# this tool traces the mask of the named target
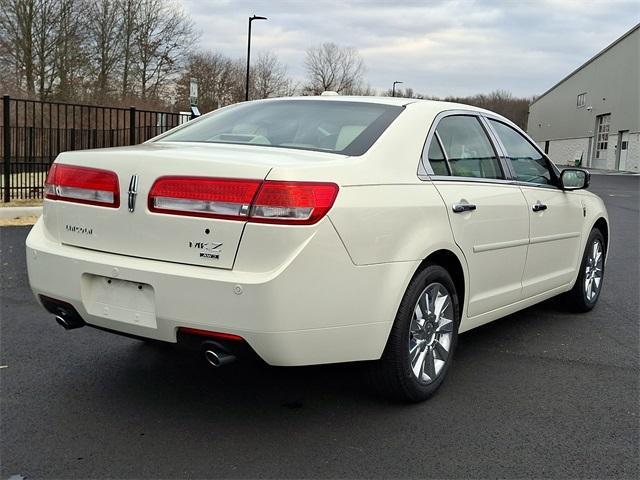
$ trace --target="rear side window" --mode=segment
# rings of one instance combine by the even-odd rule
[[[449,173],[445,157],[441,147],[435,135],[429,147],[428,154],[428,159],[431,166],[433,170],[435,175],[449,175]]]
[[[355,156],[364,154],[384,131],[403,110],[400,106],[373,103],[318,100],[279,100],[251,103],[242,103],[213,113],[164,137],[158,141],[225,143],[274,147],[319,151]]]
[[[500,122],[490,119],[489,121],[495,130],[503,145],[506,151],[507,156],[515,174],[515,178],[520,181],[545,185],[554,185],[554,176],[548,163],[539,151],[532,146],[521,134],[512,128]]]
[[[436,132],[429,147],[429,161],[435,175],[451,175],[456,176],[495,179],[503,179],[504,177],[499,161],[487,136],[479,120],[475,116],[458,115],[446,117],[437,124]],[[445,165],[436,157],[439,150],[444,155]],[[448,172],[446,168],[448,164]]]

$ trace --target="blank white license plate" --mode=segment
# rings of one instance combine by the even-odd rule
[[[153,288],[147,284],[88,274],[84,274],[83,279],[83,302],[88,313],[100,317],[135,325],[156,328],[155,296]]]

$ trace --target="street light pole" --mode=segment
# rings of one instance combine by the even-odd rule
[[[395,81],[393,82],[392,91],[392,97],[395,97],[395,90],[396,84],[401,84],[404,82],[400,81]]]
[[[249,91],[250,69],[250,60],[251,38],[251,33],[252,21],[257,20],[267,20],[267,17],[253,15],[253,16],[249,17],[248,32],[248,42],[247,53],[246,76],[246,84],[245,101],[249,101]]]

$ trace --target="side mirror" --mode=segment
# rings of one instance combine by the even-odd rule
[[[567,168],[562,170],[560,178],[561,188],[564,190],[575,190],[584,189],[589,187],[591,175],[587,170],[576,168]]]

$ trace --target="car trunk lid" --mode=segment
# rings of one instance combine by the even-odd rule
[[[228,269],[232,268],[246,221],[160,213],[154,212],[148,203],[149,192],[158,178],[170,176],[193,177],[209,177],[225,179],[242,179],[261,183],[273,167],[299,164],[301,160],[336,159],[336,155],[316,152],[302,152],[264,147],[229,145],[214,145],[170,142],[155,142],[139,146],[63,153],[56,163],[109,170],[117,174],[121,200],[119,208],[83,204],[64,201],[46,202],[46,208],[56,209],[60,241],[65,244],[118,254],[189,264]],[[133,198],[129,192],[134,186],[137,191]]]

